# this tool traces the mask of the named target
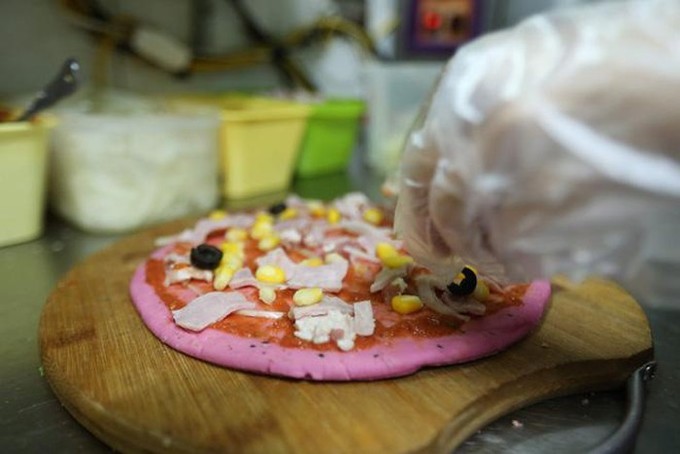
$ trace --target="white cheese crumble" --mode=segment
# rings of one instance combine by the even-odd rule
[[[348,314],[344,314],[337,310],[330,310],[327,314],[323,315],[304,317],[295,321],[295,330],[294,335],[300,339],[318,344],[325,343],[333,340],[340,349],[344,351],[350,351],[354,346],[354,341],[356,337],[353,324],[353,317]]]

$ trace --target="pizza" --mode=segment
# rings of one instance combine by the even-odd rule
[[[335,381],[380,379],[407,375],[425,367],[451,365],[495,354],[527,336],[540,322],[550,296],[550,283],[543,281],[502,286],[469,265],[443,278],[415,262],[392,231],[392,211],[373,203],[362,193],[351,193],[331,201],[305,200],[293,195],[272,206],[256,210],[228,213],[218,210],[197,221],[193,227],[157,240],[157,248],[136,270],[130,284],[131,299],[145,325],[162,342],[183,353],[214,364],[242,371],[302,379]]]

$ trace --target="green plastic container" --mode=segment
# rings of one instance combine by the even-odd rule
[[[365,108],[364,102],[359,100],[328,100],[322,103],[312,105],[312,110],[308,118],[307,127],[300,151],[296,167],[296,175],[300,177],[315,176],[337,172],[345,169],[348,165],[357,140],[361,118]]]

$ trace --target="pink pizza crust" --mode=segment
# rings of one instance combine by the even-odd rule
[[[451,365],[470,361],[498,353],[527,336],[540,322],[550,297],[551,289],[549,281],[535,281],[528,287],[521,305],[505,308],[491,315],[472,320],[463,325],[461,333],[443,337],[423,339],[402,339],[360,350],[323,352],[313,349],[295,349],[260,340],[244,338],[215,329],[207,328],[200,332],[190,332],[175,324],[170,310],[157,295],[153,287],[146,282],[146,265],[142,264],[137,268],[130,285],[131,298],[144,323],[153,334],[167,345],[185,354],[220,366],[262,374],[320,381],[374,380],[409,375],[424,367]],[[163,255],[160,249],[153,256]]]

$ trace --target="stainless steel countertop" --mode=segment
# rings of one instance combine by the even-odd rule
[[[0,287],[1,291],[0,316],[0,445],[5,452],[105,452],[110,450],[76,422],[57,400],[41,373],[37,336],[40,313],[47,297],[55,285],[71,267],[92,253],[116,241],[120,235],[95,235],[82,232],[53,217],[48,217],[44,236],[34,241],[0,249]],[[583,452],[597,444],[615,429],[622,419],[625,406],[624,390],[613,390],[554,399],[523,409],[496,421],[466,441],[459,451],[465,453]],[[680,310],[655,308],[642,302],[652,327],[658,364],[657,377],[650,383],[645,414],[636,449],[638,453],[659,453],[680,452],[680,330]],[[367,184],[363,176],[356,174],[352,177],[342,175],[298,182],[293,189],[302,196],[329,198],[355,188],[375,194],[378,186]]]

